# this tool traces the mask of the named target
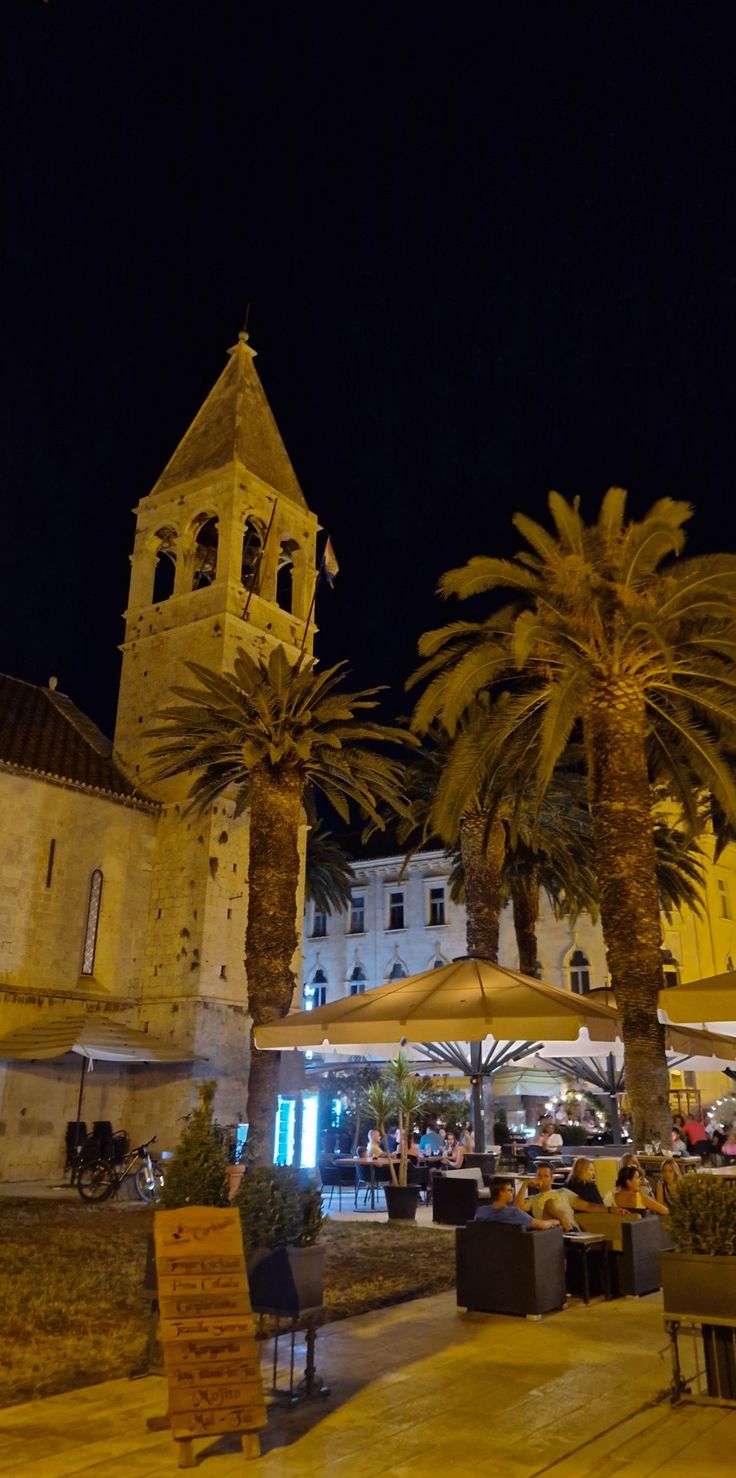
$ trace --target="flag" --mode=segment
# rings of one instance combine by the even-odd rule
[[[325,546],[322,559],[322,568],[328,583],[332,588],[336,576],[339,571],[339,564],[330,538],[328,536]]]

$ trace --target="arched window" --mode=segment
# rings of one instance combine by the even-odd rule
[[[293,578],[294,568],[293,563],[294,555],[299,547],[296,540],[286,537],[281,540],[279,550],[276,589],[276,602],[281,609],[290,613],[293,609]]]
[[[196,591],[213,583],[216,577],[216,573],[219,535],[218,530],[218,521],[216,517],[207,517],[201,522],[195,539],[192,584],[192,589]]]
[[[365,993],[367,977],[365,971],[361,965],[356,964],[353,969],[349,978],[349,992],[350,996]]]
[[[317,967],[312,974],[311,981],[304,986],[304,1002],[306,1011],[326,1004],[327,988],[328,981],[325,970],[321,967]]]
[[[661,951],[663,969],[664,985],[666,989],[679,985],[679,965],[671,950],[663,947]]]
[[[81,972],[82,976],[92,976],[94,972],[95,957],[101,899],[103,879],[102,870],[96,869],[91,875],[83,949]]]
[[[447,962],[442,956],[438,954],[434,959],[431,968],[436,969],[444,968]]]
[[[158,604],[168,599],[173,593],[175,579],[177,535],[173,528],[164,527],[156,531],[155,537],[158,543],[154,573],[152,604]]]
[[[397,980],[407,977],[407,970],[403,963],[400,960],[396,959],[392,965],[388,978],[390,980]]]
[[[589,993],[590,989],[590,963],[586,954],[581,950],[577,948],[572,953],[569,963],[570,980],[571,990],[575,993],[581,995]]]
[[[259,590],[260,576],[260,568],[264,550],[265,530],[264,524],[259,520],[250,516],[245,522],[243,541],[241,571],[241,582],[246,590],[255,592]]]

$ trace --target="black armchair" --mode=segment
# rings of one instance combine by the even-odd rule
[[[485,1221],[473,1222],[456,1230],[456,1290],[458,1306],[469,1310],[539,1318],[546,1313],[562,1309],[566,1300],[564,1248],[562,1228],[539,1231]]]
[[[432,1187],[432,1221],[448,1225],[461,1226],[472,1220],[479,1205],[478,1185],[476,1181],[453,1173],[434,1176]]]
[[[578,1222],[583,1231],[603,1235],[610,1245],[609,1264],[612,1294],[620,1296],[642,1296],[660,1289],[659,1252],[672,1249],[666,1218],[653,1213],[642,1218],[633,1213],[625,1217],[614,1216],[601,1209],[578,1215]]]

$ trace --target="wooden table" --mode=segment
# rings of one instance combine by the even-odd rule
[[[728,1165],[720,1167],[703,1166],[700,1173],[714,1175],[726,1179],[732,1179],[736,1180],[736,1165]]]

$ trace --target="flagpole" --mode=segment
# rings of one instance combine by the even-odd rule
[[[269,520],[264,538],[253,573],[250,587],[241,619],[246,620],[250,604],[265,553],[269,537],[274,521],[278,501],[274,499]]]
[[[310,604],[305,623],[300,653],[304,654],[310,623],[313,617],[316,601],[316,595],[320,576],[324,568],[325,558],[324,553],[321,562],[315,573],[314,585]]]

